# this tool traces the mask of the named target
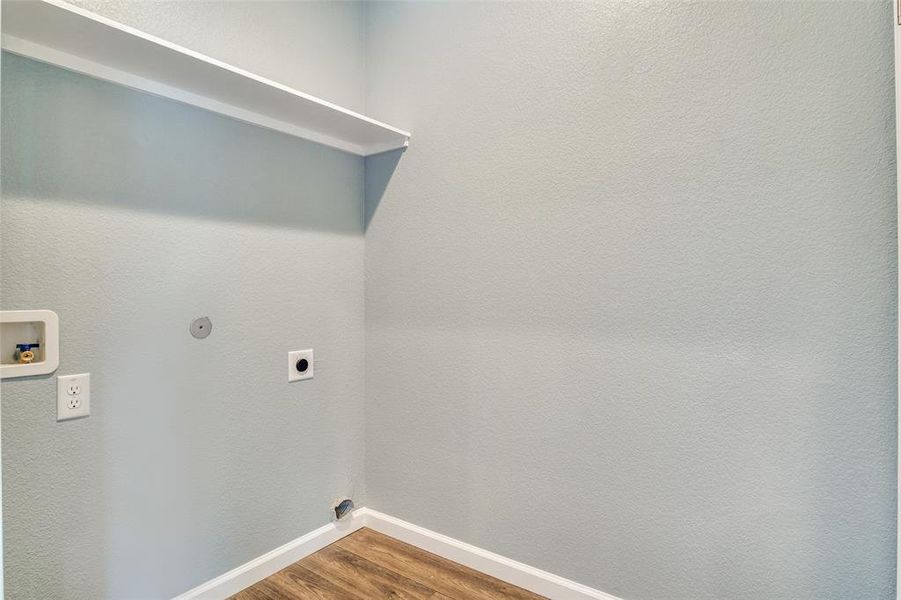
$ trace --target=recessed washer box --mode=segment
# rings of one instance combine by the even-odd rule
[[[20,311],[0,311],[0,378],[5,379],[10,378],[48,374],[56,370],[59,364],[59,319],[55,312],[48,310],[22,310]],[[38,344],[30,350],[35,355],[31,363],[20,363],[16,357],[17,344]]]

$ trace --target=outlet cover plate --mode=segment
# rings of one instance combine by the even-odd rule
[[[57,377],[57,420],[59,421],[90,416],[90,373],[85,373]]]
[[[314,374],[314,353],[312,349],[306,350],[288,352],[288,381],[291,382],[313,378]],[[298,362],[302,361],[306,361],[306,369],[302,371],[298,369]]]

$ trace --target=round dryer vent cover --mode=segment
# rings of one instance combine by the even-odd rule
[[[212,328],[212,323],[208,317],[200,317],[193,321],[190,326],[190,332],[194,338],[201,339],[205,338],[210,335]]]

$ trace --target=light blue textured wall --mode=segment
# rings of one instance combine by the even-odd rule
[[[342,493],[363,499],[363,159],[297,139],[6,54],[2,66],[2,308],[49,308],[61,316],[61,374],[91,372],[92,416],[86,420],[55,422],[55,376],[2,382],[3,498],[7,597],[22,600],[140,600],[172,597],[328,522],[331,499]],[[287,384],[286,351],[314,347],[318,363],[314,381]],[[214,332],[205,341],[191,338],[187,324],[201,314],[212,317]]]
[[[363,495],[363,264],[360,159],[10,56],[3,63],[2,308],[53,307],[62,316],[62,373],[92,371],[95,415],[81,422],[54,423],[54,379],[3,382],[3,474],[8,594],[16,598],[162,598],[178,593],[320,525],[331,496],[344,491],[379,509],[630,599],[894,597],[895,407],[895,209],[890,6],[864,3],[402,3],[369,5],[367,65],[361,47],[360,4],[298,5],[290,20],[282,3],[129,3],[83,0],[81,5],[411,129],[416,137],[402,160],[393,153],[367,160],[366,318],[367,490]],[[315,384],[284,384],[284,350],[310,345],[319,353]],[[207,312],[217,327],[202,343],[186,336],[187,321]],[[314,38],[350,52],[311,54],[306,44]]]
[[[891,5],[884,2],[374,3],[370,5],[367,110],[376,118],[403,123],[415,136],[385,188],[393,158],[369,159],[366,254],[367,484],[369,506],[631,600],[894,599],[896,420],[896,250]]]

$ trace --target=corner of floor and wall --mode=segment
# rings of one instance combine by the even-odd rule
[[[171,598],[322,526],[336,496],[628,600],[894,598],[897,405],[895,169],[891,7],[884,3],[217,3],[78,0],[79,5],[414,132],[410,148],[365,159],[4,53],[2,68],[2,304],[4,309],[54,308],[62,321],[60,374],[91,372],[94,401],[89,419],[55,422],[54,376],[2,382],[3,565],[7,598],[78,600]],[[284,351],[315,347],[316,383],[284,384]],[[187,336],[187,322],[209,314],[215,333],[203,341]]]

